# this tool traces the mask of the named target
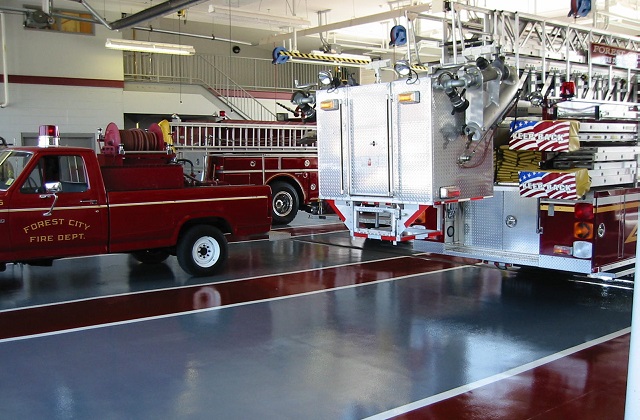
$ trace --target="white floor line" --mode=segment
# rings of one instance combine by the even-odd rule
[[[0,339],[0,344],[6,342],[23,340],[41,337],[65,334],[75,332],[128,324],[153,320],[182,316],[192,314],[250,305],[312,295],[377,284],[414,277],[435,274],[464,268],[470,266],[459,266],[433,271],[416,273],[408,275],[374,281],[331,288],[264,299],[255,300],[220,306],[155,316],[101,324],[50,332]],[[61,303],[50,304],[28,307],[29,308],[43,307],[56,305]],[[211,284],[195,285],[203,287],[215,287],[217,283]],[[88,298],[75,301],[63,302],[65,303],[76,302],[97,299],[95,298]],[[11,311],[27,308],[9,309]],[[135,293],[130,293],[126,295],[137,294]]]
[[[633,286],[625,286],[606,283],[596,282],[581,280],[574,279],[570,279],[567,281],[578,283],[593,285],[606,288],[613,288],[627,290],[634,290]]]
[[[38,305],[11,308],[0,310],[0,313],[34,308],[38,308],[58,305],[63,304],[87,301],[98,299],[109,298],[142,294],[168,291],[184,289],[196,287],[213,286],[224,284],[258,279],[279,276],[294,274],[298,274],[328,269],[340,268],[355,265],[373,263],[388,260],[392,260],[407,257],[412,257],[409,255],[402,256],[386,257],[372,260],[347,263],[343,264],[331,265],[320,267],[313,267],[306,269],[274,273],[248,277],[230,279],[207,283],[186,285],[165,288],[144,290],[97,296],[60,302],[55,302]]]
[[[381,420],[404,414],[419,408],[445,400],[465,393],[481,387],[487,385],[506,379],[525,372],[586,349],[611,340],[631,332],[631,328],[629,327],[593,340],[584,343],[520,366],[475,382],[458,387],[442,393],[413,402],[366,418],[365,420]]]

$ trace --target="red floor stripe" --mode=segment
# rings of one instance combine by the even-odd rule
[[[584,420],[624,420],[624,414],[630,335],[626,334],[615,339],[602,343],[523,373],[393,418],[397,420],[440,419],[473,420],[471,419],[503,419],[516,420],[520,419],[553,420],[579,419]]]
[[[455,264],[409,257],[399,258],[317,270],[300,273],[281,274],[252,279],[222,283],[212,283],[176,289],[162,290],[100,298],[0,312],[0,339],[43,333],[190,311],[203,308],[241,303],[330,289],[338,287],[365,283],[402,276],[427,272],[455,266]]]

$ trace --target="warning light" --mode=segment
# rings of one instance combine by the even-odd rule
[[[576,219],[585,220],[592,220],[594,217],[594,208],[593,204],[589,203],[576,203],[575,208],[574,215]]]
[[[459,198],[461,195],[461,190],[459,187],[455,186],[443,186],[445,187],[440,187],[440,198],[443,199],[450,199]]]
[[[38,145],[41,147],[58,146],[59,140],[59,134],[58,127],[54,125],[43,125],[39,127]]]
[[[571,255],[573,251],[572,247],[560,245],[554,245],[553,252],[554,254]]]
[[[575,241],[573,244],[573,256],[577,258],[581,258],[586,259],[592,258],[593,254],[593,244],[589,242],[583,241]]]
[[[560,96],[565,99],[572,98],[575,96],[576,91],[576,87],[575,82],[572,81],[562,82],[560,89]]]
[[[398,102],[401,103],[408,104],[412,104],[419,103],[420,101],[420,92],[418,91],[411,91],[409,92],[405,92],[398,94]]]
[[[320,103],[320,108],[325,111],[336,110],[339,108],[339,101],[336,99],[332,99],[330,100],[325,100]]]
[[[59,134],[58,127],[54,125],[43,125],[39,127],[39,136],[59,137]]]
[[[582,240],[589,239],[593,239],[593,224],[586,222],[575,222],[574,225],[574,237]]]

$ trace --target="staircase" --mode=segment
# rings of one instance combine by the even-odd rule
[[[214,56],[201,55],[187,56],[178,56],[133,52],[124,52],[124,81],[195,84],[203,86],[233,111],[240,119],[266,121],[276,121],[276,115],[261,103],[244,88],[237,83],[216,65]]]

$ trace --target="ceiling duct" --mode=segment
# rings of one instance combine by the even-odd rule
[[[111,30],[117,30],[126,29],[134,26],[172,13],[206,1],[207,0],[169,0],[136,13],[113,22],[108,22],[94,9],[84,0],[70,0],[81,4],[102,24]]]

